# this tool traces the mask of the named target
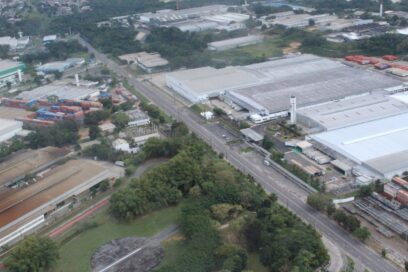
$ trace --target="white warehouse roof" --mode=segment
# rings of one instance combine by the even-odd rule
[[[373,121],[309,136],[314,140],[328,147],[338,153],[352,160],[357,163],[367,167],[371,170],[376,172],[382,176],[389,178],[408,169],[408,113],[398,115]]]
[[[408,100],[405,102],[399,100],[392,97],[377,93],[377,94],[362,95],[347,99],[325,103],[300,109],[297,112],[299,122],[308,127],[318,127],[324,130],[330,130],[358,124],[386,117],[408,112]]]
[[[0,118],[0,143],[8,140],[16,135],[16,134],[22,130],[23,123],[19,121],[4,119]]]
[[[168,86],[190,100],[190,101],[194,103],[219,95],[224,91],[243,86],[249,86],[259,82],[259,78],[255,75],[242,69],[234,67],[228,67],[221,69],[216,69],[212,67],[204,67],[202,68],[178,71],[166,74],[166,82]]]

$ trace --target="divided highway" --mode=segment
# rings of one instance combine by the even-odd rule
[[[94,49],[91,45],[77,35],[78,39],[82,45],[86,46],[95,57],[118,75],[124,78],[142,94],[168,114],[172,116],[179,121],[183,121],[189,128],[192,131],[212,146],[215,151],[225,154],[225,158],[238,169],[254,177],[256,181],[262,185],[267,192],[272,192],[276,194],[281,202],[287,205],[288,208],[299,216],[304,220],[312,225],[327,239],[333,244],[340,249],[343,254],[352,257],[356,263],[356,267],[367,267],[370,271],[381,272],[396,272],[400,270],[348,233],[327,217],[316,211],[307,205],[302,197],[281,185],[282,183],[294,185],[286,177],[273,169],[262,164],[262,158],[258,161],[248,158],[236,150],[227,145],[222,137],[217,136],[204,125],[199,117],[191,112],[188,108],[180,106],[168,95],[150,85],[146,85],[139,81],[116,63]],[[308,194],[303,189],[302,195]]]

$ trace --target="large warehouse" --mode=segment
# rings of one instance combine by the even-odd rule
[[[78,86],[68,84],[62,81],[58,81],[60,82],[55,82],[51,84],[42,86],[29,91],[25,91],[18,95],[17,98],[27,100],[36,100],[45,99],[45,100],[49,97],[54,96],[60,99],[77,100],[81,100],[89,98],[98,96],[100,93],[98,89],[92,87]]]
[[[287,112],[290,106],[290,96],[296,96],[298,108],[376,91],[382,91],[386,88],[401,85],[401,81],[395,79],[382,74],[367,70],[357,69],[347,66],[340,62],[312,55],[300,55],[283,57],[278,59],[257,64],[239,67],[229,67],[221,69],[216,69],[209,67],[174,72],[166,75],[167,86],[180,94],[193,103],[202,102],[217,96],[223,96],[226,100],[239,105],[252,113],[267,115],[282,112]]]
[[[37,182],[25,187],[15,188],[2,188],[0,191],[0,247],[19,239],[45,223],[48,217],[65,209],[72,201],[95,185],[106,179],[117,177],[119,173],[109,170],[100,163],[89,160],[70,160],[64,164],[56,166],[37,175]]]
[[[398,96],[391,96],[381,93],[374,94],[358,96],[353,98],[326,103],[303,108],[297,111],[297,119],[300,124],[310,129],[310,132],[328,131],[348,126],[351,126],[367,122],[408,112],[408,104],[397,98]]]
[[[392,178],[395,175],[399,175],[408,169],[408,113],[404,113],[397,115],[366,122],[352,126],[348,126],[341,128],[308,136],[313,140],[325,148],[324,152],[335,157],[338,155],[343,156],[362,166],[378,177]]]

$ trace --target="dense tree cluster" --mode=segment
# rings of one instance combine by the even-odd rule
[[[325,212],[328,216],[333,218],[336,222],[346,230],[354,235],[362,241],[364,241],[370,237],[370,232],[366,227],[362,227],[360,221],[354,215],[350,215],[346,213],[342,210],[335,207],[333,203],[329,197],[323,194],[319,193],[315,193],[309,195],[307,199],[307,203],[312,207],[321,212]]]
[[[317,238],[319,235],[310,225],[306,225],[293,214],[281,206],[276,203],[271,203],[271,207],[264,208],[258,212],[257,218],[249,222],[246,226],[244,233],[251,248],[259,252],[262,264],[270,268],[270,271],[314,271],[323,265],[328,263],[329,257],[321,240]]]
[[[72,144],[76,144],[79,138],[78,132],[79,126],[75,121],[69,120],[65,120],[54,125],[50,127],[38,129],[28,135],[25,139],[28,143],[29,147],[34,149],[42,147],[50,146],[54,146],[61,147],[65,145]]]
[[[398,34],[385,34],[383,35],[363,40],[360,45],[360,48],[369,54],[374,55],[396,54],[397,55],[402,54],[406,54],[408,51],[408,37],[404,35]]]
[[[237,171],[225,161],[221,159],[202,141],[190,134],[183,124],[174,124],[171,138],[164,140],[155,139],[147,142],[142,151],[146,156],[174,156],[169,161],[138,179],[132,180],[129,185],[113,194],[111,201],[111,211],[117,219],[128,220],[152,210],[178,203],[184,199],[181,217],[181,226],[186,239],[185,243],[186,253],[158,271],[234,271],[239,272],[246,268],[247,256],[246,247],[260,254],[262,263],[272,271],[282,271],[282,267],[289,268],[284,271],[300,268],[307,268],[301,271],[312,271],[328,262],[328,256],[318,234],[294,215],[278,204],[275,196],[269,196],[258,186],[254,182],[252,178]],[[217,224],[224,224],[243,215],[244,222],[238,234],[243,236],[242,243],[232,244],[223,240],[219,235]]]
[[[151,32],[146,41],[148,50],[158,52],[166,58],[170,60],[172,66],[176,68],[184,66],[187,67],[196,67],[211,63],[210,59],[206,52],[203,51],[207,48],[207,43],[212,41],[212,38],[210,34],[206,34],[193,32],[184,32],[175,27],[167,28],[161,27],[163,28],[156,28]]]
[[[60,60],[64,60],[76,53],[84,53],[88,50],[81,45],[77,40],[69,40],[67,41],[60,41],[52,43],[46,45],[46,50],[43,52],[26,54],[21,57],[21,61],[25,63],[35,63],[40,62],[42,63],[50,61]]]
[[[18,139],[13,139],[11,143],[12,144],[4,144],[4,143],[0,145],[0,159],[5,157],[17,151],[25,148],[26,146],[23,141],[22,141]]]
[[[59,257],[57,245],[50,239],[37,236],[29,236],[19,243],[13,248],[8,256],[5,261],[5,266],[7,267],[7,271],[14,272],[34,272],[47,271],[54,265],[55,265]]]

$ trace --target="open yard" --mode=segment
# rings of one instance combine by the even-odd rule
[[[281,40],[278,36],[266,36],[263,42],[259,44],[233,49],[228,50],[220,52],[216,52],[212,54],[212,58],[215,63],[222,63],[228,65],[243,65],[255,62],[252,60],[274,57],[282,56],[282,49],[286,47],[286,43]]]
[[[113,239],[130,236],[150,237],[159,232],[166,227],[177,223],[179,218],[181,204],[177,206],[163,209],[138,218],[131,222],[127,223],[120,223],[110,216],[107,206],[93,216],[85,220],[68,231],[57,240],[61,245],[59,250],[60,258],[56,271],[63,272],[85,272],[90,271],[90,259],[95,249]]]

